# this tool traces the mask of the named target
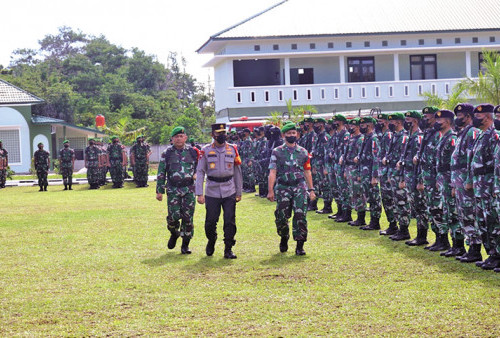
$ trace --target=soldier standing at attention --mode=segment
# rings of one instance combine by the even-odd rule
[[[325,178],[325,188],[322,193],[323,195],[324,201],[330,201],[329,206],[329,212],[326,208],[326,204],[322,210],[317,210],[316,213],[320,214],[324,214],[333,212],[332,208],[332,204],[334,197],[333,191],[335,183],[335,174],[333,162],[333,152],[334,146],[336,142],[336,128],[332,127],[336,120],[332,119],[325,126],[326,131],[329,136],[329,140],[325,146],[324,159],[324,165],[323,174]],[[335,217],[335,215],[331,217]],[[338,206],[337,211],[338,213]]]
[[[262,166],[264,161],[265,151],[267,144],[267,140],[264,134],[264,127],[258,127],[254,129],[255,135],[254,160],[254,171],[259,191],[255,196],[262,197],[267,197],[267,177],[264,172],[268,171]]]
[[[325,199],[323,192],[328,190],[328,183],[326,175],[324,174],[325,168],[325,158],[326,146],[331,136],[325,131],[326,120],[323,118],[318,118],[314,120],[314,130],[317,136],[316,138],[316,142],[313,147],[313,151],[311,161],[313,180],[315,188],[322,197],[324,201],[324,207],[321,213],[332,213],[331,205],[333,200],[328,200],[328,192],[326,193],[327,199]],[[307,210],[318,210],[317,205],[317,198],[313,201],[311,201],[310,206]]]
[[[191,254],[189,244],[194,232],[193,219],[195,208],[195,189],[194,180],[196,177],[196,172],[199,154],[199,149],[186,144],[187,137],[184,127],[179,126],[172,129],[171,136],[173,141],[173,145],[169,146],[162,154],[158,169],[156,193],[156,199],[161,202],[166,188],[167,192],[168,211],[167,222],[167,227],[171,234],[168,244],[168,249],[173,249],[179,236],[182,238],[181,254]]]
[[[212,125],[212,135],[214,142],[202,148],[198,164],[196,178],[196,193],[198,203],[206,205],[205,231],[208,241],[206,248],[206,252],[207,256],[212,256],[214,252],[217,238],[216,227],[222,207],[224,223],[224,241],[225,245],[224,258],[229,259],[234,259],[238,257],[231,251],[235,243],[234,238],[237,230],[235,220],[235,215],[236,203],[241,200],[242,190],[242,184],[241,161],[236,146],[226,142],[226,123],[217,123]],[[205,175],[208,177],[205,185],[205,195],[203,192],[203,184],[205,180]]]
[[[136,139],[136,143],[131,147],[130,152],[130,158],[131,164],[133,168],[134,179],[137,188],[142,187],[147,187],[149,164],[149,157],[151,154],[150,146],[145,141],[143,135],[139,135]]]
[[[69,140],[63,140],[63,148],[59,152],[60,170],[63,178],[64,190],[72,190],[72,177],[74,169],[75,153],[73,149],[70,146]]]
[[[3,144],[1,139],[0,141],[0,188],[5,188],[6,179],[8,162],[8,152],[7,150],[3,148]]]
[[[110,174],[113,184],[113,188],[122,188],[124,180],[123,171],[123,167],[126,167],[127,163],[127,157],[125,147],[121,144],[118,136],[112,136],[111,138],[112,144],[108,146],[107,151],[108,156],[109,160],[109,166]]]
[[[278,234],[281,238],[280,245],[280,252],[286,252],[288,249],[289,229],[288,220],[294,211],[292,232],[294,241],[297,241],[296,251],[296,255],[305,255],[304,244],[307,240],[307,220],[306,220],[308,196],[307,192],[310,192],[309,197],[311,201],[315,200],[315,195],[313,186],[309,153],[303,148],[297,145],[297,128],[294,123],[290,122],[284,125],[281,131],[285,139],[285,144],[278,147],[273,150],[269,166],[270,172],[268,182],[268,198],[272,203],[276,197],[277,205],[275,213],[275,220]]]
[[[250,137],[250,130],[246,127],[242,132],[242,138],[239,148],[238,146],[240,156],[242,162],[241,167],[243,178],[243,191],[248,193],[255,192],[254,162],[254,145],[252,140]]]
[[[88,139],[89,144],[84,151],[85,155],[85,166],[87,169],[87,179],[91,189],[100,189],[98,172],[99,168],[99,150],[95,145],[95,141],[93,137]]]
[[[49,152],[44,150],[44,146],[41,142],[37,144],[38,150],[34,154],[34,164],[38,179],[38,184],[40,188],[39,191],[47,191],[48,182],[47,179],[48,172],[50,165],[50,156]]]

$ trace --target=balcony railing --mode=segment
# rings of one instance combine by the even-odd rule
[[[433,80],[389,81],[385,82],[339,83],[304,85],[252,87],[232,87],[218,97],[218,106],[232,108],[249,107],[282,106],[286,104],[286,100],[291,99],[294,106],[301,105],[319,105],[334,104],[365,103],[412,101],[424,101],[423,92],[429,92],[444,97],[451,94],[454,85],[463,79],[435,79]]]

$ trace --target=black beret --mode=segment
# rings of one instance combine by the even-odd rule
[[[477,113],[493,113],[494,109],[494,106],[490,104],[481,104],[477,106],[476,106],[473,112],[474,114]]]
[[[449,118],[454,119],[455,115],[452,111],[442,109],[444,110],[439,110],[435,113],[434,117],[437,118]]]
[[[474,110],[474,106],[472,104],[466,103],[460,103],[455,106],[454,111],[455,115],[459,114],[457,113],[472,114]]]

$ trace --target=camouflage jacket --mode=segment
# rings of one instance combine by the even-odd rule
[[[453,187],[457,187],[456,183],[460,181],[465,181],[467,174],[467,166],[469,162],[469,158],[473,148],[474,142],[477,137],[480,131],[471,125],[468,125],[461,129],[457,134],[456,147],[452,154],[451,161],[451,181]]]
[[[379,172],[379,176],[382,176],[387,174],[387,166],[382,164],[382,159],[387,155],[393,135],[393,134],[388,128],[386,131],[382,133],[379,137],[380,143],[380,148],[379,159],[380,163]]]
[[[254,159],[254,145],[253,141],[249,138],[245,139],[247,140],[243,140],[238,148],[239,153],[243,164],[245,164],[249,161]]]
[[[150,151],[150,145],[144,142],[142,145],[136,143],[131,147],[130,151],[130,155],[134,157],[136,162],[147,162]]]
[[[267,146],[267,140],[265,137],[261,137],[254,142],[254,159],[259,162],[263,161],[265,158],[265,149]]]
[[[378,138],[374,133],[369,134],[365,134],[363,142],[357,157],[358,157],[358,164],[361,176],[367,178],[378,178],[379,164],[379,160],[378,155],[380,151],[380,146]]]
[[[393,133],[390,145],[385,157],[387,163],[387,167],[394,169],[400,159],[404,149],[405,143],[409,140],[406,132],[403,128],[401,131]]]
[[[318,168],[324,166],[325,162],[325,158],[326,148],[327,144],[330,139],[330,135],[325,131],[324,131],[317,135],[316,142],[313,147],[313,152],[310,154],[312,155],[311,164],[314,167]]]
[[[469,157],[468,170],[468,175],[466,180],[466,184],[473,184],[475,181],[480,183],[482,181],[485,183],[490,181],[493,186],[493,181],[489,178],[492,178],[494,173],[494,153],[498,140],[499,136],[493,125],[484,131],[480,132],[474,143],[472,151]]]
[[[354,162],[354,158],[357,157],[360,151],[364,138],[363,134],[360,134],[356,136],[351,134],[350,137],[347,147],[346,146],[345,152],[343,156],[343,166],[353,166],[357,165]]]
[[[49,167],[49,160],[50,154],[48,151],[44,150],[36,150],[34,154],[34,165],[36,170],[43,170],[48,171]]]
[[[417,183],[425,184],[429,186],[434,186],[435,182],[436,174],[436,147],[440,137],[440,133],[431,127],[425,130],[421,145],[419,151],[417,155],[418,160],[417,175]]]
[[[186,145],[182,149],[178,149],[171,145],[162,154],[158,169],[156,191],[161,194],[165,193],[165,187],[168,186],[175,187],[194,186],[194,176],[196,173],[198,160],[200,155],[200,151],[197,148]]]
[[[122,144],[118,143],[116,144],[112,144],[108,146],[107,151],[109,158],[110,162],[114,163],[115,162],[121,162],[124,160],[125,148]]]
[[[304,148],[297,145],[291,149],[285,144],[284,144],[275,148],[272,153],[269,166],[269,170],[276,169],[276,181],[278,185],[295,186],[305,182],[304,170],[311,170],[309,152]]]
[[[451,158],[452,154],[455,149],[457,136],[455,132],[451,129],[444,134],[440,133],[441,136],[437,145],[436,150],[436,168],[437,178],[445,175],[447,176],[451,175]]]
[[[85,154],[85,160],[87,164],[87,167],[91,168],[98,167],[99,161],[99,149],[94,145],[86,147],[84,152]]]
[[[327,163],[330,162],[334,165],[339,163],[340,159],[345,152],[350,140],[350,133],[344,128],[339,132],[335,132],[327,145],[326,154],[327,159],[328,157]]]
[[[409,136],[402,136],[407,139],[403,139],[404,148],[399,161],[400,166],[400,170],[399,175],[408,179],[415,180],[416,175],[415,166],[413,163],[413,159],[417,154],[420,148],[421,142],[422,144],[423,134],[421,130],[417,129],[418,130]]]
[[[73,166],[73,161],[75,157],[75,153],[73,149],[69,148],[61,148],[59,152],[60,167],[63,168],[72,168]]]
[[[312,153],[314,149],[314,145],[316,144],[317,140],[317,135],[314,130],[309,131],[311,132],[306,133],[303,137],[304,139],[303,143],[303,147],[307,150],[309,154],[313,154]]]

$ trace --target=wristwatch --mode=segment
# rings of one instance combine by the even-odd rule
[[[306,190],[309,192],[314,191],[316,190],[313,188],[311,188]]]

